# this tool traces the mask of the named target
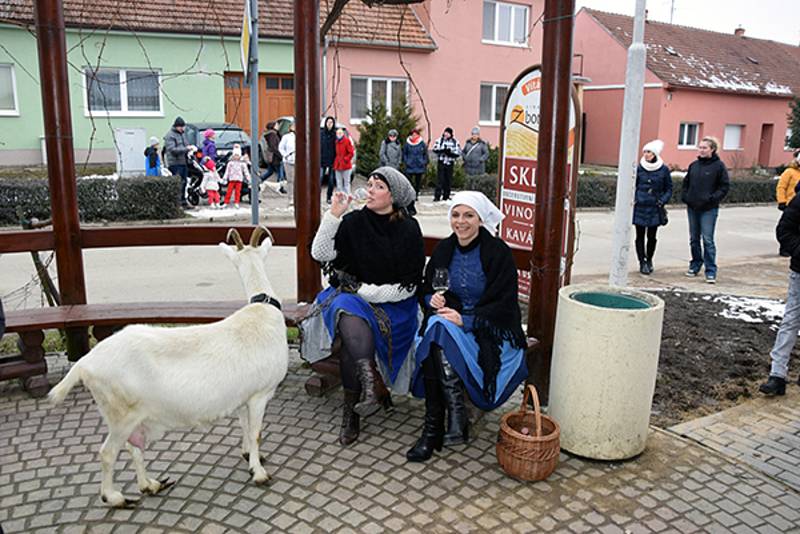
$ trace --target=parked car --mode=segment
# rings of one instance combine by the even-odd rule
[[[218,157],[226,156],[232,151],[234,144],[240,144],[242,148],[243,154],[250,154],[250,138],[244,130],[236,124],[230,123],[217,123],[190,123],[186,125],[185,134],[187,138],[187,142],[201,148],[204,140],[203,133],[206,129],[213,129],[216,135],[215,140]]]

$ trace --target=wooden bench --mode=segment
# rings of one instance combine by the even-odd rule
[[[198,324],[214,322],[227,317],[245,305],[245,301],[220,301],[216,302],[189,301],[185,302],[155,302],[73,305],[12,311],[6,312],[6,333],[18,333],[20,355],[0,359],[0,381],[18,378],[23,380],[23,388],[36,398],[46,395],[50,387],[46,377],[47,367],[42,346],[45,330],[78,327],[91,327],[93,336],[99,341],[111,335],[117,330],[129,324]],[[306,315],[308,306],[286,303],[282,307],[287,326],[294,326]]]
[[[338,355],[340,348],[335,341],[331,349],[331,356],[323,360],[314,363],[310,367],[317,373],[305,381],[305,391],[311,396],[320,397],[333,388],[337,386],[341,383],[340,372],[340,361]],[[539,340],[530,336],[527,340],[527,347],[525,355],[529,368],[536,349],[539,344]]]

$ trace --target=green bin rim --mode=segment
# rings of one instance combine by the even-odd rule
[[[653,309],[655,305],[639,297],[632,294],[598,290],[585,290],[570,294],[569,298],[583,304],[599,308],[613,310],[638,310]]]

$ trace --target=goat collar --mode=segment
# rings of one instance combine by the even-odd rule
[[[261,303],[268,304],[273,306],[279,310],[282,310],[280,302],[276,298],[271,297],[264,293],[259,293],[250,298],[250,303]]]

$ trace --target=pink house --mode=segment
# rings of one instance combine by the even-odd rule
[[[729,167],[775,166],[790,160],[791,153],[787,146],[787,115],[792,95],[800,95],[800,47],[746,37],[743,29],[727,34],[650,21],[644,26],[647,57],[644,101],[640,144],[658,137],[665,142],[663,161],[685,169],[696,157],[696,145],[704,135],[716,136],[721,142],[720,156]],[[627,52],[632,38],[633,18],[584,8],[576,16],[574,51],[583,60],[583,74],[592,81],[584,87],[585,140],[582,160],[586,163],[617,165]]]
[[[480,125],[482,137],[494,146],[499,142],[500,118],[507,88],[521,70],[539,61],[541,54],[543,0],[476,0],[453,2],[428,0],[408,7],[387,5],[370,9],[359,1],[350,1],[341,19],[331,30],[325,60],[326,81],[324,109],[349,127],[352,134],[366,115],[366,110],[378,100],[390,107],[400,93],[405,93],[418,116],[423,129],[430,127],[430,138],[437,138],[446,126],[452,127],[458,140],[463,143],[474,125]]]

